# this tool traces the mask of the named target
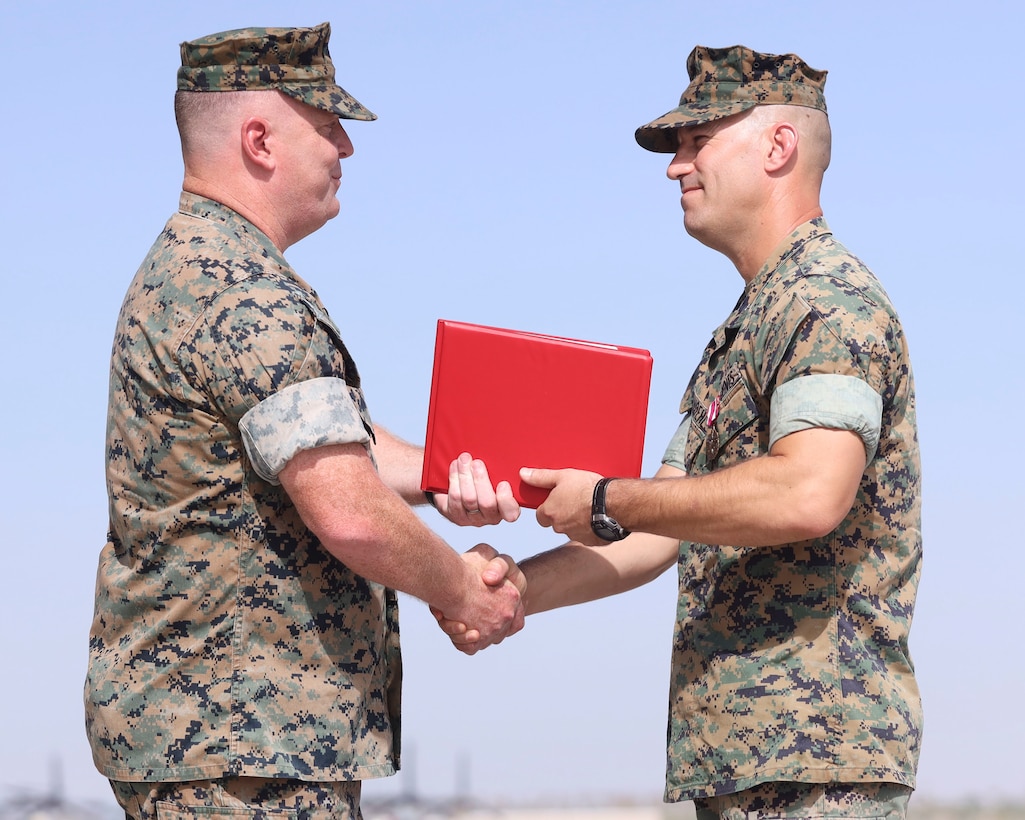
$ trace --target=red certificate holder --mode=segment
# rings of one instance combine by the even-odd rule
[[[549,492],[523,483],[519,477],[520,467],[577,468],[617,477],[638,477],[641,471],[652,361],[647,350],[445,320],[438,321],[421,488],[436,493],[448,492],[450,463],[464,451],[484,461],[494,484],[508,480],[521,507],[537,509]]]

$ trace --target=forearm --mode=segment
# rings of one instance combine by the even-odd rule
[[[329,552],[355,572],[366,578],[409,594],[439,608],[455,608],[465,593],[468,579],[466,563],[440,537],[430,530],[397,494],[382,483],[362,446],[342,445],[299,453],[280,474],[281,482],[305,523]]]
[[[527,580],[527,589],[524,598],[527,615],[561,607],[573,605],[621,593],[640,586],[653,580],[677,561],[678,543],[675,539],[635,532],[625,540],[601,547],[590,547],[572,542],[522,561],[519,565]]]
[[[696,542],[742,546],[768,546],[820,537],[832,531],[851,508],[864,466],[864,450],[856,435],[837,431],[810,430],[782,440],[770,455],[758,457],[702,476],[657,477],[650,480],[617,480],[609,485],[606,497],[608,511],[625,527]]]
[[[425,525],[398,496],[384,488],[380,488],[378,497],[370,500],[357,512],[320,528],[318,536],[326,548],[338,559],[362,576],[415,597],[443,611],[456,611],[461,608],[470,579],[467,566],[456,552],[442,539]]]
[[[426,499],[420,487],[423,465],[423,448],[400,439],[385,428],[377,426],[375,430],[376,442],[373,447],[381,481],[401,497],[406,503],[414,506],[426,503]]]

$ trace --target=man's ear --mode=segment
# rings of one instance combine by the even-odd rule
[[[269,170],[273,169],[273,161],[268,143],[269,129],[268,121],[261,117],[250,117],[243,122],[240,131],[242,153],[247,162],[251,162],[262,168]]]
[[[787,122],[780,122],[775,124],[772,131],[770,148],[766,158],[766,170],[770,172],[778,171],[784,168],[794,159],[799,140],[799,134],[795,126]]]

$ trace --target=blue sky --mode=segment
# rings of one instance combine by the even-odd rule
[[[320,291],[359,365],[374,418],[410,440],[423,440],[436,319],[448,318],[647,348],[654,358],[644,471],[652,473],[677,422],[678,400],[708,336],[732,306],[742,282],[728,262],[685,236],[675,186],[664,178],[665,157],[644,152],[633,142],[633,128],[673,107],[686,82],[685,58],[694,44],[796,53],[825,70],[835,147],[823,199],[830,226],[881,277],[905,322],[916,372],[925,479],[925,567],[911,645],[925,701],[926,728],[918,794],[930,799],[1025,799],[1021,586],[1025,568],[1020,527],[1025,449],[1017,424],[1024,392],[1014,305],[1023,303],[1019,243],[1022,186],[1019,10],[995,0],[939,11],[932,4],[791,2],[784,8],[742,0],[728,6],[652,0],[613,4],[572,0],[252,3],[20,3],[0,13],[8,37],[0,146],[3,163],[4,322],[3,506],[0,516],[6,583],[0,606],[0,801],[13,786],[46,788],[50,763],[59,759],[70,798],[109,801],[107,783],[91,768],[80,703],[96,557],[106,534],[103,449],[107,362],[114,321],[126,284],[177,202],[182,168],[171,106],[180,41],[239,26],[333,24],[332,51],[341,84],[379,115],[379,122],[350,125],[356,155],[344,163],[340,217],[287,252],[296,269]],[[675,584],[671,572],[645,588],[610,600],[532,618],[523,633],[473,659],[453,652],[419,601],[403,601],[406,772],[365,788],[371,797],[412,789],[442,798],[461,786],[481,800],[660,798],[664,766],[664,735]],[[496,546],[522,558],[559,542],[527,513],[520,522],[485,533]],[[438,526],[456,549],[469,548],[479,533]]]

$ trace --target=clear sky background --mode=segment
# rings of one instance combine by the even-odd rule
[[[448,318],[647,348],[655,358],[644,469],[652,474],[677,423],[678,399],[710,333],[731,309],[743,283],[731,265],[684,234],[677,186],[663,176],[667,157],[642,151],[633,140],[634,128],[673,107],[686,83],[685,57],[695,44],[795,53],[830,73],[826,89],[835,138],[823,203],[832,228],[883,280],[905,323],[916,373],[925,477],[925,566],[911,642],[927,713],[918,795],[929,799],[1025,800],[1023,602],[1022,360],[1022,16],[1015,3],[847,2],[734,3],[447,0],[426,2],[43,2],[5,5],[2,107],[3,373],[0,656],[0,801],[18,787],[44,789],[58,760],[70,799],[110,801],[107,784],[91,767],[81,703],[96,558],[106,532],[103,450],[108,355],[116,314],[129,279],[177,203],[182,170],[172,110],[179,42],[233,27],[333,23],[331,49],[341,84],[381,117],[348,127],[356,155],[343,163],[340,217],[287,252],[295,268],[319,290],[359,364],[374,418],[408,440],[423,441],[436,319]],[[442,798],[461,790],[480,800],[660,799],[675,583],[672,571],[645,588],[607,601],[533,617],[521,634],[475,658],[456,654],[419,601],[403,599],[406,770],[366,787],[368,797],[410,792]],[[485,533],[501,549],[521,558],[560,542],[527,512],[520,522]],[[472,547],[479,532],[438,526],[457,549]]]

